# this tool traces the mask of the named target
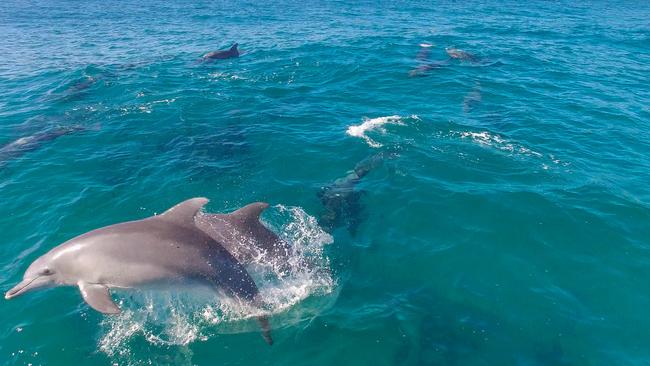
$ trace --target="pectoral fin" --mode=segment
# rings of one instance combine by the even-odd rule
[[[110,295],[108,287],[98,284],[79,283],[79,288],[83,298],[88,305],[99,312],[106,314],[118,314],[121,310],[113,301]]]

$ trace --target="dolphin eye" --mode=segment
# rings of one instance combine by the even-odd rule
[[[43,275],[51,275],[53,272],[48,268],[44,269],[38,274]]]

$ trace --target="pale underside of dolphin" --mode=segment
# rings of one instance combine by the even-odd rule
[[[244,267],[224,246],[197,227],[195,217],[208,201],[204,198],[195,198],[180,203],[162,214],[145,219],[117,224],[94,230],[65,242],[34,261],[25,272],[23,281],[7,292],[4,298],[9,299],[36,288],[68,285],[78,286],[83,298],[89,306],[105,314],[117,314],[121,309],[115,304],[110,295],[109,289],[150,288],[167,288],[197,286],[210,288],[241,300],[246,303],[258,307],[262,305],[256,284]],[[262,334],[267,343],[272,344],[269,322],[266,316],[259,316],[258,320],[262,328]]]

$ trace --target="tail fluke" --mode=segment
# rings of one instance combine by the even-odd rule
[[[262,333],[262,336],[268,345],[273,345],[273,340],[271,334],[270,322],[269,321],[267,316],[259,316],[257,319],[260,325]]]

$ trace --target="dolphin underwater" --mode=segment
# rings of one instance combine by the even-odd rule
[[[211,238],[195,225],[195,216],[209,200],[205,198],[193,198],[180,203],[160,215],[139,220],[121,223],[94,230],[76,237],[54,248],[34,261],[26,271],[22,281],[5,294],[5,299],[10,299],[38,288],[69,285],[78,287],[85,302],[94,309],[105,314],[120,314],[120,309],[111,298],[109,289],[156,288],[168,288],[172,286],[192,286],[209,287],[257,307],[262,305],[256,284],[243,266],[218,242]],[[268,344],[273,344],[268,317],[262,315],[257,318],[262,330],[263,337]]]
[[[452,47],[447,47],[445,50],[449,57],[455,59],[457,59],[463,61],[468,61],[472,63],[477,63],[480,59],[475,55],[466,51]]]
[[[420,45],[420,50],[416,56],[416,60],[421,64],[409,71],[409,76],[413,77],[416,76],[426,76],[428,72],[434,69],[441,68],[448,64],[448,60],[440,60],[434,61],[430,60],[431,49],[435,45],[424,43]]]
[[[234,58],[239,57],[240,54],[238,50],[238,43],[234,43],[229,50],[219,50],[208,53],[201,57],[203,61],[209,61],[219,59],[223,59]]]
[[[464,113],[468,113],[474,110],[482,101],[481,86],[480,82],[477,81],[474,86],[472,90],[465,95],[463,102],[463,109]]]
[[[355,233],[357,228],[361,221],[359,215],[362,211],[361,198],[363,192],[356,189],[356,186],[368,173],[382,164],[385,156],[385,151],[372,155],[359,162],[347,175],[334,181],[333,183],[324,187],[318,192],[318,196],[326,211],[320,217],[320,222],[326,230],[331,232],[334,228],[347,225],[348,230],[351,234]]]
[[[28,152],[35,150],[40,147],[43,143],[54,140],[62,136],[73,133],[86,130],[86,128],[81,126],[69,126],[65,127],[59,127],[37,133],[32,135],[19,138],[0,147],[0,166],[4,164],[8,161],[19,157]]]
[[[288,244],[260,222],[259,217],[269,205],[263,202],[256,202],[245,206],[233,212],[225,214],[199,213],[195,218],[196,226],[216,241],[220,243],[242,264],[249,264],[255,259],[260,257],[274,261],[280,259],[276,264],[284,264],[289,257],[291,248]]]

